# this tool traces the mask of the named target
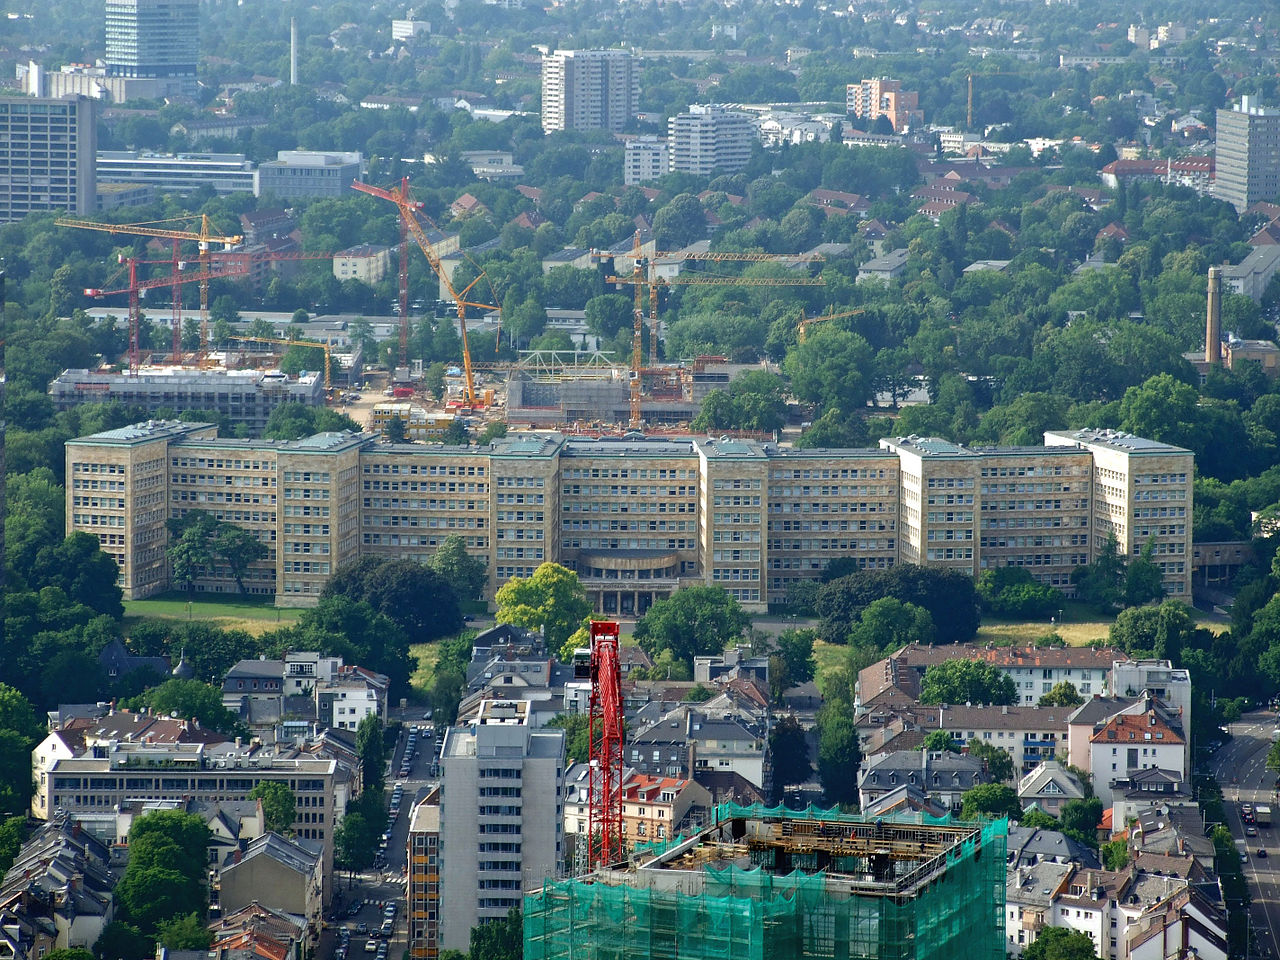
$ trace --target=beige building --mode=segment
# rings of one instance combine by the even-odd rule
[[[1130,556],[1150,541],[1171,596],[1190,594],[1192,453],[1167,445],[1106,431],[1049,432],[1044,447],[969,448],[934,438],[886,438],[877,449],[798,450],[760,441],[691,437],[582,439],[551,433],[516,433],[482,447],[380,443],[374,434],[323,434],[291,442],[219,439],[209,426],[151,421],[67,442],[68,529],[94,533],[117,562],[126,598],[141,598],[170,588],[165,521],[199,509],[252,531],[270,551],[242,577],[247,592],[276,596],[282,606],[310,605],[339,566],[365,555],[425,560],[452,534],[489,567],[488,597],[512,577],[529,577],[542,562],[555,561],[576,570],[596,611],[635,616],[684,585],[720,585],[752,611],[783,601],[797,581],[818,578],[833,558],[853,558],[860,567],[882,569],[902,561],[976,573],[994,566],[1026,566],[1039,581],[1070,591],[1070,571],[1094,558],[1110,532]],[[230,569],[214,563],[196,582],[199,592],[237,591]]]
[[[385,277],[391,266],[391,247],[365,243],[343,250],[334,255],[332,263],[333,275],[339,280],[355,279],[369,285],[375,284]]]
[[[1170,596],[1191,596],[1192,527],[1194,456],[1189,450],[1113,430],[1046,431],[1045,446],[1075,446],[1090,453],[1093,463],[1093,491],[1092,498],[1093,532],[1092,556],[1096,556],[1109,535],[1114,535],[1122,555],[1135,556],[1149,544],[1153,547],[1153,560],[1162,570],[1165,589]]]
[[[408,831],[408,877],[407,900],[408,949],[411,960],[436,960],[439,956],[440,868],[441,862],[439,791],[438,787],[413,808]]]
[[[256,902],[270,902],[275,909],[306,919],[306,938],[313,944],[318,939],[322,923],[323,867],[322,849],[318,843],[290,839],[273,832],[267,832],[227,854],[218,871],[218,903],[224,915],[234,913]]]

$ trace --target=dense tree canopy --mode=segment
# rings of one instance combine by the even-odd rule
[[[668,598],[659,600],[636,622],[635,637],[640,646],[652,657],[668,649],[676,660],[692,665],[694,657],[720,654],[730,644],[742,636],[749,624],[749,618],[740,605],[722,588],[715,586],[683,587]]]

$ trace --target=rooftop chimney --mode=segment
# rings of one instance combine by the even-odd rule
[[[1213,367],[1221,362],[1221,267],[1211,266],[1208,271],[1207,315],[1206,326],[1205,362]]]

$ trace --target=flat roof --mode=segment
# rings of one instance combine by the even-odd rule
[[[215,425],[206,423],[191,423],[175,420],[149,420],[70,440],[69,443],[103,443],[126,444],[149,442],[164,439],[183,438],[196,431],[208,429]]]
[[[1189,450],[1180,447],[1117,430],[1087,428],[1078,430],[1046,431],[1045,435],[1047,447],[1051,437],[1070,444],[1084,444],[1102,447],[1131,454],[1167,454],[1171,453],[1190,454]]]

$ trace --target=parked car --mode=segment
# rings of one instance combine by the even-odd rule
[[[367,923],[362,921],[356,924],[356,932],[360,934],[368,934],[369,930]]]

